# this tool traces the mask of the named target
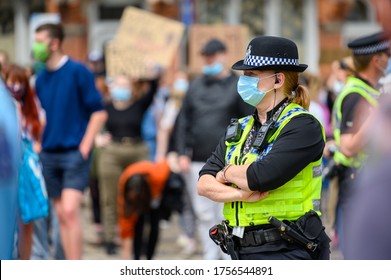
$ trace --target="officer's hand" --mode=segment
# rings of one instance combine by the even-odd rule
[[[269,192],[250,191],[241,190],[240,190],[242,198],[241,201],[250,202],[255,202],[263,199],[267,197],[269,193]]]
[[[217,181],[223,184],[226,184],[227,182],[225,179],[222,171],[219,171],[216,175],[216,177],[215,177]]]

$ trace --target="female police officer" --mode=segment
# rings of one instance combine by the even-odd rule
[[[321,183],[321,162],[324,145],[324,131],[317,119],[308,113],[309,97],[307,90],[298,83],[298,74],[306,69],[307,65],[298,63],[298,53],[296,43],[284,38],[268,36],[258,36],[249,43],[244,60],[239,61],[233,65],[232,69],[244,71],[238,82],[237,89],[243,100],[256,108],[256,113],[238,120],[233,119],[227,129],[225,137],[221,140],[216,149],[200,172],[198,188],[199,194],[217,202],[224,202],[224,216],[226,221],[209,232],[212,238],[220,236],[215,242],[228,252],[232,259],[329,259],[329,241],[319,218]],[[275,225],[270,225],[269,220]]]

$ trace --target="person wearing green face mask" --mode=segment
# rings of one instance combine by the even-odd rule
[[[48,59],[50,55],[50,52],[47,44],[44,43],[39,41],[35,41],[32,46],[32,54],[35,61],[42,62],[46,62]]]
[[[49,46],[46,44],[42,42],[38,41],[34,41],[33,45],[32,46],[32,56],[34,60],[33,66],[33,72],[37,75],[43,70],[46,68],[46,63],[50,56]]]
[[[46,64],[46,68],[38,75],[35,86],[37,95],[46,114],[47,120],[42,139],[42,150],[40,156],[43,167],[43,172],[48,190],[48,194],[52,201],[57,215],[59,219],[61,236],[66,259],[80,259],[82,254],[82,230],[80,220],[80,208],[84,190],[88,183],[90,164],[90,156],[96,134],[103,126],[108,116],[103,105],[103,98],[96,88],[93,75],[85,66],[71,59],[63,53],[61,46],[64,38],[64,33],[60,24],[43,24],[36,29],[32,52],[33,57],[35,61]]]

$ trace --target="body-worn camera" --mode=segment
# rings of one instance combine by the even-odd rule
[[[240,123],[239,125],[238,119],[234,118],[230,120],[232,121],[231,122],[228,126],[226,132],[225,140],[229,142],[235,142],[239,141],[242,133],[242,129]]]
[[[259,130],[255,139],[253,143],[253,147],[258,149],[262,147],[266,143],[265,140],[270,132],[273,131],[275,122],[273,119],[270,119],[264,123]]]

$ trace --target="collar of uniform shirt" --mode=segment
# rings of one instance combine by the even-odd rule
[[[267,120],[268,120],[272,117],[272,113],[273,114],[278,111],[278,110],[287,100],[287,98],[284,98],[281,102],[277,104],[274,108],[267,112]],[[258,117],[257,111],[256,110],[253,114],[254,119],[257,120],[258,123],[260,123],[260,121]]]

